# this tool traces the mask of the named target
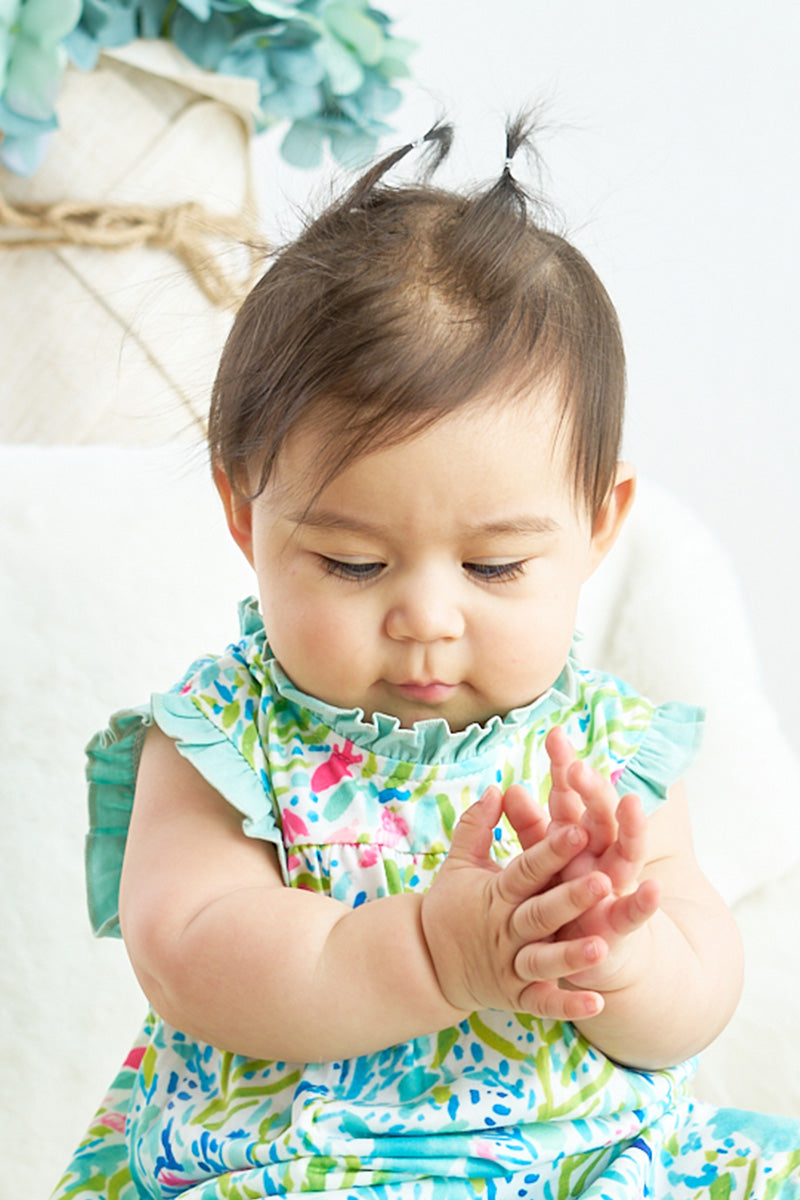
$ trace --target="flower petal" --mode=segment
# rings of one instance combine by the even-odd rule
[[[309,169],[319,166],[323,160],[323,135],[321,129],[309,122],[294,122],[291,126],[281,142],[280,151],[283,158],[290,164],[300,168]]]
[[[61,46],[47,46],[39,45],[21,36],[17,41],[8,69],[7,82],[4,97],[9,108],[21,115],[36,120],[44,120],[51,116],[59,89],[66,56]]]
[[[53,44],[61,41],[76,25],[81,15],[82,0],[28,0],[21,8],[19,18],[20,29],[23,35],[39,42]]]

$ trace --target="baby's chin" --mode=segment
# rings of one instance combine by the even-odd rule
[[[454,694],[439,703],[419,701],[399,695],[391,689],[386,690],[378,697],[372,696],[366,705],[362,705],[367,720],[373,721],[377,713],[397,718],[402,729],[411,729],[420,723],[439,720],[445,722],[452,733],[459,733],[473,726],[484,726],[495,717],[503,718],[509,709],[496,706],[486,702],[466,685],[460,685]]]

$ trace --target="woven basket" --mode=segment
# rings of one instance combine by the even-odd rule
[[[7,212],[23,213],[37,229],[17,229],[6,214],[0,256],[0,442],[147,444],[202,436],[211,383],[235,305],[251,275],[252,259],[236,235],[255,228],[252,217],[248,109],[249,94],[234,82],[191,68],[165,43],[134,43],[123,52],[102,56],[94,72],[67,71],[58,107],[59,125],[43,167],[27,181],[0,168],[0,190]],[[88,244],[61,244],[50,228],[49,205],[88,206],[96,219]],[[148,242],[140,236],[148,219],[125,220],[114,244],[126,247],[107,249],[95,232],[119,209],[155,217],[161,232]],[[82,215],[71,225],[81,243],[88,224]],[[217,283],[214,300],[202,288],[210,271]],[[180,255],[188,240],[194,253],[193,265]],[[188,220],[200,210],[206,225]],[[36,245],[14,245],[23,237]]]

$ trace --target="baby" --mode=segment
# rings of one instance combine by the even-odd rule
[[[174,690],[118,715],[90,747],[89,899],[96,931],[121,934],[153,1011],[55,1195],[60,1200],[186,1196],[200,1200],[308,1193],[357,1198],[504,1197],[800,1197],[800,1130],[796,1123],[698,1104],[688,1096],[694,1057],[726,1024],[740,995],[741,947],[731,915],[694,860],[683,775],[698,746],[702,714],[683,704],[653,705],[619,680],[579,665],[571,648],[581,585],[610,550],[634,498],[634,471],[619,460],[625,363],[616,314],[600,282],[578,250],[543,226],[511,167],[529,132],[522,118],[508,128],[506,164],[496,184],[468,195],[385,180],[412,145],[385,157],[278,255],[237,316],[216,380],[210,422],[211,464],[232,535],[254,568],[259,598],[242,605],[240,639],[220,655],[197,660]],[[438,160],[449,149],[449,128],[437,125],[424,140]]]

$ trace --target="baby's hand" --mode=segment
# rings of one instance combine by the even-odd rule
[[[639,799],[633,792],[619,798],[613,785],[596,771],[579,761],[563,730],[555,727],[548,736],[546,746],[551,764],[552,784],[549,799],[551,829],[562,830],[578,825],[585,832],[587,840],[583,850],[571,858],[562,871],[561,879],[572,880],[601,870],[611,883],[611,892],[596,905],[565,925],[557,936],[570,942],[579,936],[595,935],[602,938],[610,951],[601,964],[570,976],[570,985],[601,988],[621,981],[625,968],[635,955],[637,940],[645,935],[645,927],[660,905],[660,886],[655,879],[640,880],[646,861],[646,818]]]
[[[466,812],[457,825],[449,853],[422,904],[422,928],[442,993],[451,1005],[467,1013],[488,1008],[524,1012],[556,1020],[580,1020],[597,1014],[603,1006],[602,996],[591,990],[559,988],[559,981],[600,963],[608,952],[605,940],[592,931],[563,937],[563,929],[574,926],[609,895],[613,884],[601,870],[580,871],[570,881],[562,878],[572,861],[587,849],[588,833],[575,821],[556,826],[524,804],[505,806],[524,851],[502,869],[490,856],[494,830],[504,808],[500,790],[493,786]]]

